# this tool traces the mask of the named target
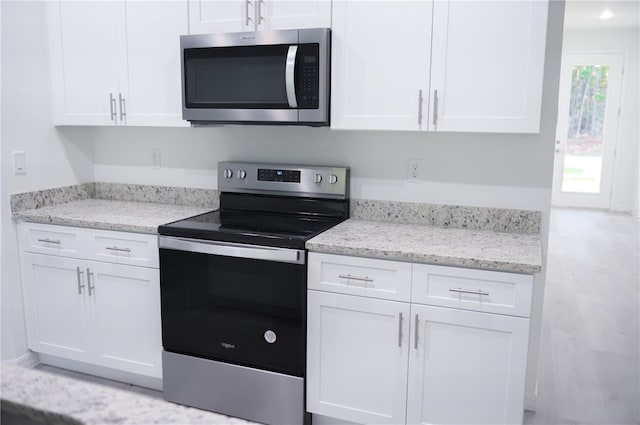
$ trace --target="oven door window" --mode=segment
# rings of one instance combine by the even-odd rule
[[[161,271],[161,300],[163,345],[165,350],[279,372],[302,376],[304,369],[305,335],[306,269],[304,265],[203,254],[165,249],[160,249]]]
[[[206,48],[193,48],[184,50],[185,102],[187,108],[215,108],[232,109],[236,108],[281,109],[289,108],[286,91],[285,74],[288,45],[226,47]]]

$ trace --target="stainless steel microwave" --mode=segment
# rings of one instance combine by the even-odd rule
[[[308,29],[193,35],[185,35],[180,37],[181,51],[183,118],[195,124],[235,123],[239,124],[248,123],[329,126],[330,84],[330,28]]]

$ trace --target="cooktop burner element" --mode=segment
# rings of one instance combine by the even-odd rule
[[[349,169],[340,167],[301,167],[285,165],[274,165],[221,162],[219,168],[220,209],[159,227],[159,234],[168,236],[289,248],[304,249],[305,241],[348,218],[349,212],[348,185]]]

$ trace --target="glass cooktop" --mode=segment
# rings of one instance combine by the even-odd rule
[[[228,242],[242,243],[300,249],[304,249],[305,241],[341,222],[345,218],[315,216],[311,215],[270,213],[250,211],[232,210],[216,210],[186,219],[160,226],[158,230],[161,235]]]

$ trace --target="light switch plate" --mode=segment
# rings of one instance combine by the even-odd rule
[[[12,151],[13,159],[13,169],[15,175],[19,175],[26,174],[26,156],[24,151]]]

